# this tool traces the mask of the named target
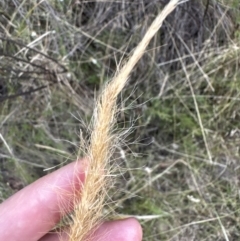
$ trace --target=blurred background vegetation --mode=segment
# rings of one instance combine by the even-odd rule
[[[240,202],[239,198],[240,178],[239,146],[240,138],[240,72],[239,68],[240,40],[240,13],[239,0],[190,0],[177,8],[167,19],[133,72],[128,84],[120,98],[122,105],[117,128],[132,129],[124,139],[122,146],[117,149],[116,162],[125,171],[117,180],[118,191],[112,191],[118,213],[138,217],[144,227],[144,240],[183,240],[240,240]],[[121,59],[127,58],[133,49],[141,39],[152,21],[168,1],[164,0],[100,1],[62,0],[16,0],[0,1],[0,201],[42,176],[50,172],[43,170],[56,166],[62,166],[76,158],[80,139],[79,134],[81,129],[83,136],[88,137],[88,125],[91,119],[95,98],[104,83],[112,77]]]

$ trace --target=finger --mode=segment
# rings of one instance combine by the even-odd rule
[[[58,223],[64,211],[68,211],[72,208],[73,197],[74,193],[80,189],[84,178],[84,169],[82,160],[77,162],[72,163],[40,179],[18,192],[0,205],[0,240],[23,241],[35,241],[39,239],[50,230]]]
[[[141,241],[142,239],[142,230],[140,225],[135,219],[131,218],[129,219],[121,220],[109,222],[104,223],[96,232],[91,240],[92,241]],[[61,236],[58,234],[49,234],[47,235],[38,241],[68,241],[68,238],[66,234],[64,234]]]

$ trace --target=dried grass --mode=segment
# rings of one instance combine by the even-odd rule
[[[176,7],[180,2],[177,0],[172,0],[155,19],[142,40],[137,47],[130,58],[116,74],[110,83],[108,83],[97,101],[93,119],[93,130],[91,135],[90,144],[88,148],[86,177],[83,189],[81,195],[81,201],[75,204],[75,211],[71,228],[69,235],[71,241],[81,241],[86,240],[92,229],[98,227],[102,220],[102,215],[105,202],[105,194],[107,193],[108,185],[108,177],[110,176],[108,164],[115,144],[116,137],[112,132],[118,110],[117,103],[117,97],[124,87],[132,70],[143,55],[150,41],[162,25],[162,24],[165,19]]]

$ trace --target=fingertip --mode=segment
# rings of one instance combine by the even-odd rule
[[[141,241],[142,239],[142,230],[141,226],[137,220],[133,218],[127,218],[129,219],[119,220],[105,223],[95,232],[93,240],[106,241]]]
[[[136,238],[132,240],[137,240],[141,241],[143,237],[143,234],[142,227],[138,221],[134,218],[131,218],[132,222],[132,226],[133,225],[135,230],[136,230],[135,237]]]
[[[126,241],[141,241],[142,239],[142,234],[143,236],[142,229],[142,228],[139,222],[134,218],[131,218],[124,220],[124,224],[125,228],[128,233]]]

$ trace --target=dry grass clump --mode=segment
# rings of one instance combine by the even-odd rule
[[[234,21],[234,10],[220,2],[213,0],[205,1],[191,0],[181,6],[170,15],[164,23],[160,32],[154,37],[154,41],[151,47],[154,48],[152,59],[155,59],[156,64],[161,65],[162,71],[172,71],[177,69],[181,69],[181,60],[186,64],[192,63],[193,59],[189,55],[189,51],[183,43],[185,43],[197,59],[201,54],[201,50],[207,51],[212,47],[218,47],[227,43],[230,39],[234,32],[236,25]],[[122,41],[116,42],[112,36],[113,48],[108,51],[122,54],[122,50],[131,51],[132,45],[141,39],[143,34],[158,11],[170,1],[162,0],[152,0],[154,1],[142,0],[140,4],[138,0],[129,2],[101,1],[100,2],[80,3],[76,5],[68,5],[76,10],[78,14],[74,20],[74,24],[79,27],[81,26],[81,31],[85,37],[96,43],[99,40],[105,41],[107,37],[105,32],[110,31],[117,36],[122,38]],[[125,44],[130,41],[129,45]]]
[[[121,127],[127,128],[135,119],[134,128],[125,141],[130,147],[120,148],[117,161],[126,171],[116,181],[118,192],[110,191],[111,198],[118,201],[112,205],[121,216],[134,216],[141,220],[146,240],[156,241],[161,240],[240,240],[239,216],[239,128],[240,114],[239,35],[239,1],[215,0],[192,0],[182,4],[165,20],[161,29],[153,38],[146,52],[132,72],[125,91],[120,95],[123,112],[118,116],[116,131]],[[120,59],[129,58],[132,50],[140,41],[155,17],[169,1],[161,0],[103,1],[7,1],[0,0],[1,13],[0,20],[1,53],[0,70],[0,126],[1,134],[12,151],[0,144],[0,199],[4,200],[14,192],[46,173],[42,170],[75,158],[79,145],[79,127],[83,132],[83,137],[88,136],[87,129],[82,123],[91,123],[94,98],[115,72]],[[101,172],[106,175],[106,168]]]

